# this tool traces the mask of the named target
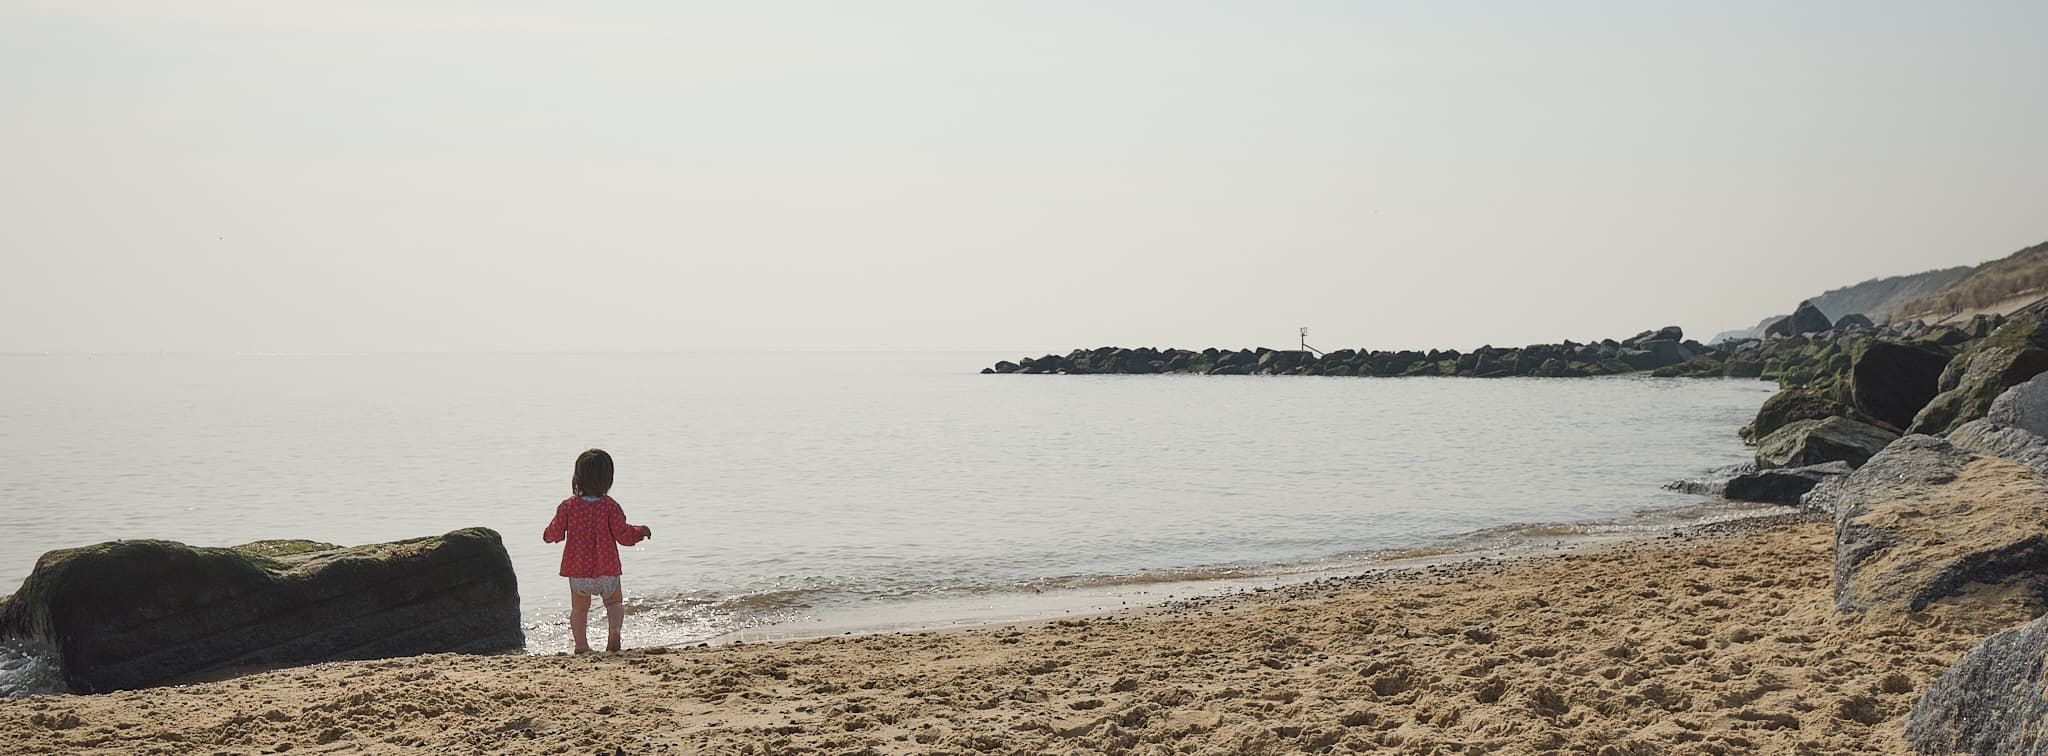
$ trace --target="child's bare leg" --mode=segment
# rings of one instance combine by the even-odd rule
[[[623,590],[622,584],[609,595],[604,598],[609,634],[607,645],[607,651],[619,651],[622,647],[622,631],[623,617],[622,594]]]
[[[575,646],[574,653],[580,654],[593,652],[588,642],[587,623],[590,601],[590,596],[572,592],[569,622]]]

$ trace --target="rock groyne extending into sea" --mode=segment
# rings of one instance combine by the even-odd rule
[[[1777,379],[1800,383],[1827,369],[1829,360],[1842,352],[1844,342],[1875,340],[1952,347],[1985,337],[2004,322],[2004,318],[1986,315],[1959,325],[1930,326],[1916,321],[1900,324],[1877,324],[1853,314],[1833,323],[1809,304],[1803,304],[1795,314],[1780,322],[1764,339],[1738,339],[1708,345],[1687,338],[1677,325],[1644,331],[1628,338],[1509,347],[1483,346],[1467,351],[1448,349],[1382,351],[1346,348],[1327,352],[1304,350],[1124,347],[1102,347],[998,362],[980,371],[985,374],[1061,375],[1132,375],[1165,374],[1378,377],[1584,377],[1643,373],[1663,377],[1730,377]]]
[[[1982,315],[1956,325],[1878,324],[1853,313],[1834,322],[1808,302],[1793,314],[1765,327],[1763,337],[1700,345],[1670,326],[1622,340],[1428,352],[1098,349],[999,363],[983,373],[1534,377],[1557,378],[1636,373],[1668,377],[1738,377],[1776,380],[1781,387],[1738,434],[1757,448],[1755,462],[1708,479],[1676,482],[1678,490],[1802,506],[1833,517],[1832,604],[1842,623],[1934,622],[1959,613],[1982,623],[2011,623],[2011,629],[1981,641],[1917,696],[1901,736],[1920,753],[2035,754],[2048,746],[2048,645],[2039,640],[2048,619],[2048,431],[2048,325],[2048,304],[2038,303],[2005,316]],[[1912,681],[1895,676],[1837,707],[1841,719],[1875,724],[1883,721],[1878,696],[1912,692]]]

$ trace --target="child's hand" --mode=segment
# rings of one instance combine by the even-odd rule
[[[649,526],[641,525],[643,526],[638,526],[641,534],[642,539],[651,539],[652,535],[652,531]]]

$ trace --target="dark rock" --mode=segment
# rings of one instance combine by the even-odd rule
[[[1287,351],[1268,351],[1258,357],[1258,366],[1260,371],[1281,374],[1299,367],[1308,362],[1313,357],[1307,352],[1295,350]]]
[[[1647,350],[1630,348],[1626,348],[1619,351],[1616,356],[1617,360],[1626,365],[1632,370],[1652,370],[1664,364],[1657,355]]]
[[[1844,417],[1837,416],[1821,420],[1800,420],[1781,427],[1759,441],[1756,455],[1758,468],[1765,469],[1800,467],[1834,461],[1844,462],[1853,467],[1860,466],[1898,437],[1897,433]]]
[[[1915,416],[1937,394],[1940,376],[1952,357],[1940,347],[1872,340],[1853,351],[1849,365],[1847,385],[1851,404],[1860,411],[1897,429],[1903,429],[1911,425]]]
[[[1007,374],[1016,372],[1021,368],[1018,364],[1007,361],[999,361],[992,367],[992,372],[1000,374]]]
[[[212,670],[451,652],[518,650],[523,644],[516,576],[497,532],[473,527],[436,537],[348,548],[303,541],[270,541],[230,548],[202,548],[155,540],[118,541],[45,553],[17,592],[0,605],[0,637],[54,648],[71,691],[85,693],[145,687]]]
[[[1845,333],[1856,330],[1873,330],[1877,326],[1870,318],[1860,313],[1851,313],[1843,316],[1832,324],[1833,329],[1839,333]]]
[[[1873,612],[1922,611],[1935,601],[1966,603],[1969,610],[1997,619],[2011,614],[2014,622],[2048,611],[2048,478],[2012,461],[1970,453],[1932,436],[1912,435],[1898,440],[1841,481],[1833,496],[1836,508],[1835,597],[1839,611]]]
[[[1424,376],[1442,376],[1444,372],[1440,363],[1423,360],[1414,362],[1401,374],[1405,376],[1415,377]]]
[[[1830,462],[1824,464],[1801,467],[1761,470],[1737,475],[1728,480],[1723,487],[1723,496],[1731,500],[1792,505],[1799,504],[1803,495],[1827,478],[1849,474],[1853,469],[1843,462]]]
[[[1938,381],[1940,392],[1916,416],[1907,431],[1915,433],[1944,433],[1967,422],[1984,416],[1993,401],[2007,389],[2048,370],[2048,316],[2029,308],[1985,338],[1968,344],[1944,370]]]
[[[1647,349],[1643,344],[1652,341],[1663,340],[1675,342],[1683,340],[1683,330],[1677,326],[1667,326],[1653,331],[1644,331],[1632,337],[1621,342],[1621,346]]]
[[[1814,334],[1835,328],[1835,324],[1827,319],[1827,314],[1808,301],[1803,301],[1785,319],[1763,327],[1763,336],[1798,336],[1798,334]]]
[[[1674,365],[1693,358],[1693,353],[1674,340],[1658,339],[1642,342],[1640,348],[1651,353],[1654,358],[1653,368]]]
[[[2048,617],[2042,617],[1979,642],[1928,687],[1910,713],[1903,737],[1917,752],[1931,754],[1967,753],[1988,756],[2033,756],[2048,752]]]
[[[1766,336],[1793,336],[1802,334],[1829,331],[1832,327],[1832,321],[1809,301],[1801,303],[1792,315],[1766,326],[1765,332]]]
[[[1665,484],[1663,489],[1687,493],[1714,496],[1721,496],[1725,491],[1727,484],[1732,477],[1757,472],[1753,463],[1741,463],[1712,470],[1702,477],[1683,479]]]
[[[1988,336],[2005,323],[2004,318],[1994,315],[1980,314],[1974,316],[1960,328],[1973,339],[1981,339]]]
[[[1935,326],[1926,329],[1917,336],[1915,340],[1936,345],[1953,347],[1967,343],[1973,338],[1970,334],[1952,326]]]

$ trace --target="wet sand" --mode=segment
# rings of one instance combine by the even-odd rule
[[[1016,626],[583,656],[429,656],[280,670],[209,684],[92,696],[47,696],[0,702],[0,736],[12,752],[266,753],[387,751],[562,753],[1035,753],[1058,752],[1167,753],[1901,753],[1903,718],[1922,688],[1976,641],[2016,619],[1940,608],[1910,617],[1866,618],[1836,614],[1829,592],[1832,526],[1803,516],[1725,524],[1678,536],[1582,548],[1568,554],[1365,575],[1084,618]]]

